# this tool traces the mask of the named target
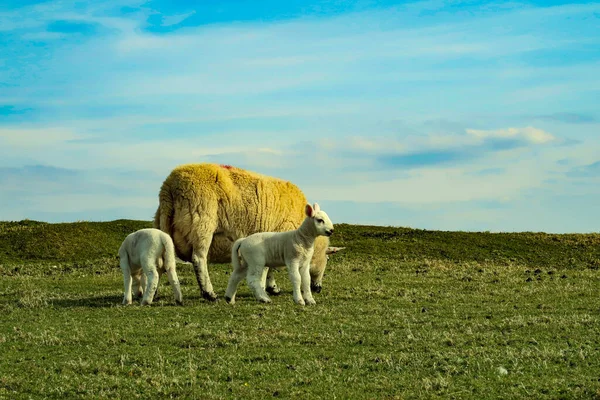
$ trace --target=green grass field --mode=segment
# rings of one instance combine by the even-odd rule
[[[117,250],[126,234],[151,224],[145,221],[121,220],[103,223],[48,224],[32,221],[0,223],[0,399],[55,398],[143,398],[253,399],[276,398],[378,399],[442,398],[455,399],[600,399],[600,234],[552,235],[541,233],[481,233],[447,232],[338,224],[331,244],[347,248],[331,258],[315,307],[301,307],[293,304],[288,276],[283,270],[276,274],[283,293],[266,306],[255,301],[244,282],[240,285],[236,305],[228,305],[222,300],[230,266],[210,264],[211,279],[221,300],[216,305],[202,300],[190,264],[177,264],[184,297],[184,307],[176,306],[166,276],[161,279],[159,300],[149,307],[122,306],[122,276],[118,267]]]

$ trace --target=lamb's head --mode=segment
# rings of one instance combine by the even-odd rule
[[[333,223],[325,212],[326,211],[321,210],[318,203],[314,203],[314,206],[307,204],[305,208],[305,212],[307,217],[311,218],[315,228],[317,235],[322,236],[331,236],[334,231]]]

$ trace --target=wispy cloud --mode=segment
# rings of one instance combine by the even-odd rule
[[[0,128],[0,143],[6,146],[5,149],[11,148],[28,149],[33,147],[44,148],[48,146],[63,144],[76,139],[81,138],[81,135],[69,129],[57,128],[47,127],[49,128],[33,128],[29,129],[13,128]]]
[[[466,135],[458,135],[432,136],[423,141],[420,147],[407,151],[396,152],[388,151],[382,153],[377,159],[384,167],[391,167],[407,169],[432,166],[465,164],[477,159],[493,157],[494,153],[509,151],[546,144],[555,140],[554,136],[540,129],[532,127],[512,128],[496,130],[484,130],[466,129]]]
[[[556,113],[547,115],[543,115],[535,116],[534,118],[550,121],[554,121],[566,123],[571,124],[584,124],[599,123],[600,121],[594,116],[590,114],[569,113],[564,112],[560,113]]]
[[[45,220],[64,221],[66,214],[76,219],[91,219],[105,214],[107,208],[113,210],[128,210],[129,214],[113,214],[113,218],[133,218],[150,220],[157,204],[155,189],[161,183],[163,178],[147,171],[142,172],[131,169],[113,169],[109,168],[85,170],[60,168],[43,165],[32,165],[19,168],[0,168],[0,183],[3,195],[0,200],[0,220],[11,220],[43,216]]]
[[[582,166],[576,167],[567,172],[567,176],[571,177],[582,178],[589,178],[591,177],[596,178],[600,178],[600,161],[596,161],[596,162]]]
[[[31,109],[23,109],[17,108],[13,106],[7,105],[3,105],[5,106],[0,106],[0,116],[18,115],[28,113],[26,112],[31,111]]]
[[[537,129],[533,127],[527,127],[525,128],[512,128],[496,130],[483,130],[467,129],[466,132],[470,135],[483,140],[489,139],[512,140],[526,143],[539,144],[549,143],[555,139],[552,135],[540,129]]]

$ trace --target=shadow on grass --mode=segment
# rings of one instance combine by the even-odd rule
[[[132,307],[140,306],[141,298],[134,298],[131,305],[125,306],[122,305],[123,296],[119,295],[110,295],[106,296],[102,296],[86,298],[70,299],[54,299],[48,302],[52,307],[59,308],[79,308],[83,307],[90,308]],[[155,298],[152,305],[149,307],[165,306],[179,307],[172,297],[163,297]],[[184,307],[204,303],[211,304],[199,296],[190,296],[185,298],[184,299]],[[224,301],[221,296],[218,301]]]
[[[47,306],[58,308],[100,308],[123,307],[122,303],[123,297],[119,294],[117,295],[109,295],[81,298],[57,298],[48,300]],[[166,293],[154,298],[152,306],[177,306],[171,293],[167,290]],[[202,304],[213,304],[201,297],[199,290],[198,292],[184,297],[184,307]],[[240,300],[243,302],[252,302],[257,301],[252,293],[245,291],[241,291],[236,294],[236,300]],[[269,295],[272,299],[284,297],[292,297],[292,292],[282,289],[280,293],[275,295]],[[132,304],[127,307],[140,306],[141,297],[134,298]],[[224,293],[218,293],[218,303],[225,303]],[[1,301],[6,299],[2,299],[0,295],[0,304],[13,303],[10,301]]]

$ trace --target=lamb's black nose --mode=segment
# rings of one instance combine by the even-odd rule
[[[327,231],[327,235],[330,236],[334,233],[334,229],[330,229],[332,230]]]

